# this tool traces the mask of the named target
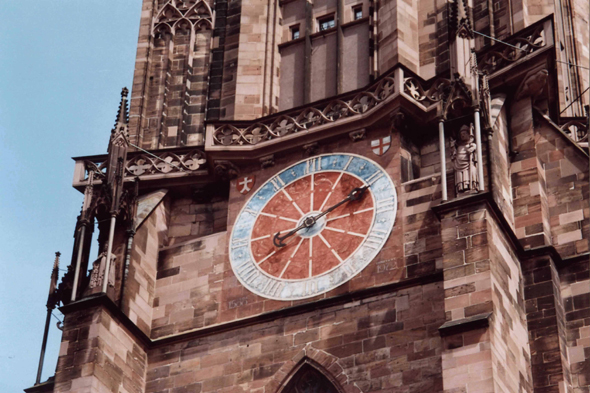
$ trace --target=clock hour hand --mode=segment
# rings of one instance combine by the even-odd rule
[[[277,232],[273,238],[273,242],[276,247],[283,247],[288,245],[283,241],[297,233],[300,229],[308,228],[314,225],[316,221],[316,217],[307,217],[300,226],[292,230],[285,235],[280,237],[280,232]]]

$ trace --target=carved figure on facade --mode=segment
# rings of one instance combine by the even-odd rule
[[[542,93],[547,83],[549,73],[546,69],[542,69],[533,73],[527,74],[518,89],[515,95],[515,101],[525,97],[532,97],[533,101],[537,97]]]
[[[218,160],[213,164],[215,165],[214,169],[215,175],[225,180],[230,180],[235,178],[238,176],[239,172],[238,168],[230,161],[226,160]]]
[[[261,158],[260,159],[259,161],[261,165],[261,169],[263,169],[271,167],[275,165],[275,159],[274,155],[270,154],[272,155],[265,156]]]
[[[473,132],[473,124],[462,126],[459,131],[457,140],[451,138],[451,158],[455,172],[455,185],[457,194],[475,192],[479,191],[479,181],[477,172],[476,147],[477,149]]]
[[[92,267],[90,274],[88,287],[89,289],[100,288],[102,285],[106,263],[107,252],[103,251],[98,255],[97,259],[93,262]],[[111,256],[111,269],[109,269],[108,285],[113,288],[115,284],[115,275],[116,257],[113,253]]]
[[[411,116],[408,116],[405,111],[400,108],[398,108],[391,113],[389,119],[390,119],[391,129],[392,132],[398,131],[403,132],[408,131],[411,127]]]
[[[319,144],[316,142],[312,142],[314,143],[310,143],[303,146],[304,154],[305,157],[310,157],[318,154],[319,152]]]
[[[357,142],[364,140],[366,136],[366,130],[364,129],[359,130],[353,131],[349,133],[349,137],[352,143]]]

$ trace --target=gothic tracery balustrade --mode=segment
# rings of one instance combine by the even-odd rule
[[[449,79],[441,78],[436,79],[428,88],[423,87],[419,79],[411,76],[411,77],[404,78],[404,92],[414,99],[414,100],[426,105],[429,106],[444,99],[445,95],[449,92],[452,83]]]
[[[562,118],[561,120],[560,129],[571,138],[574,142],[578,143],[583,142],[588,142],[588,132],[587,119],[582,117],[580,118]]]
[[[394,93],[395,89],[393,76],[388,75],[366,90],[342,97],[326,103],[313,104],[296,112],[271,116],[248,126],[242,127],[226,124],[217,127],[213,132],[213,144],[227,146],[255,145],[261,142],[271,140],[313,128],[324,124],[335,123],[346,118],[364,113],[375,107],[384,101]]]
[[[500,44],[495,45],[477,55],[478,64],[479,70],[490,75],[512,64],[530,54],[546,47],[548,43],[548,35],[552,35],[550,28],[550,21],[544,23],[536,24],[530,27],[505,40],[511,46]]]
[[[124,171],[126,180],[138,177],[142,180],[146,180],[155,175],[163,175],[179,173],[190,174],[203,169],[206,162],[205,154],[199,150],[192,150],[181,153],[177,152],[165,152],[153,155],[145,153],[137,152],[129,154]],[[84,165],[84,172],[77,181],[85,184],[88,180],[88,174],[92,171],[95,175],[94,179],[102,182],[106,174],[106,155],[100,159],[92,160],[83,160],[76,162]]]

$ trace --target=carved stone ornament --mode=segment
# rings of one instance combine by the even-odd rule
[[[269,155],[259,159],[261,166],[262,170],[263,169],[271,167],[275,165],[274,155]]]
[[[469,6],[467,0],[451,0],[449,3],[449,32],[452,40],[455,36],[472,39],[473,35],[469,15]]]
[[[102,252],[94,262],[93,261],[92,270],[90,276],[89,288],[92,289],[97,287],[101,287],[103,281],[106,262],[106,252]],[[116,256],[111,254],[111,262],[109,272],[108,282],[109,286],[114,287],[115,283],[115,270]]]
[[[213,28],[213,12],[207,2],[200,0],[167,0],[159,10],[153,24],[152,31],[156,38],[160,38],[165,35],[170,34],[189,35],[192,31],[205,30],[209,30]]]
[[[234,164],[229,161],[225,160],[218,160],[214,162],[214,169],[215,175],[225,180],[229,180],[233,179],[237,177],[239,172],[237,168]]]
[[[559,127],[565,133],[575,142],[588,142],[588,126],[585,118],[571,118]]]
[[[390,114],[390,118],[391,126],[392,131],[396,130],[401,131],[405,131],[408,127],[408,121],[409,117],[401,110],[398,109]]]
[[[529,73],[525,78],[519,87],[515,96],[515,100],[519,100],[525,97],[531,97],[533,100],[539,96],[542,92],[546,86],[549,74],[546,69],[542,69],[538,71],[533,73]]]
[[[200,169],[206,162],[205,154],[199,150],[194,150],[184,153],[179,153],[165,152],[160,154],[157,158],[152,155],[144,154],[139,154],[130,159],[126,166],[126,175],[131,176],[137,176],[159,174],[165,174],[175,172],[184,172],[189,173]]]
[[[471,193],[479,191],[479,181],[477,171],[476,149],[477,147],[474,141],[473,126],[472,124],[469,126],[464,124],[459,131],[457,140],[451,138],[451,157],[455,173],[455,184],[457,195],[465,193]]]
[[[436,79],[428,88],[423,87],[421,81],[416,77],[409,77],[404,79],[404,93],[410,96],[411,98],[425,106],[429,106],[436,103],[442,103],[442,111],[441,115],[445,118],[453,118],[462,116],[466,114],[465,112],[470,109],[474,102],[473,96],[470,88],[466,84],[463,78],[459,74],[455,74],[452,80],[441,78]]]
[[[203,169],[207,161],[205,153],[197,149],[183,152],[166,152],[160,153],[156,156],[144,153],[135,152],[128,154],[128,158],[125,162],[124,174],[126,183],[131,178],[149,179],[153,176],[157,176],[166,175],[170,173],[180,173],[191,174]],[[94,180],[105,181],[105,173],[108,162],[107,160],[94,162],[85,160],[85,180],[88,184],[92,172]]]
[[[380,81],[370,86],[365,90],[337,99],[326,104],[322,102],[285,114],[279,114],[267,117],[260,121],[245,127],[226,124],[218,126],[213,133],[213,144],[227,146],[252,145],[279,138],[302,131],[305,131],[317,126],[339,122],[346,118],[362,114],[377,106],[395,93],[395,81],[393,77],[388,75],[383,77]]]
[[[495,45],[489,50],[478,56],[478,63],[480,71],[486,72],[490,75],[536,51],[543,48],[547,45],[546,34],[543,24],[532,26],[519,32],[518,35],[511,38],[507,41],[510,45]]]
[[[312,142],[314,143],[307,144],[303,146],[304,154],[304,156],[308,157],[316,155],[319,153],[319,144],[316,142]]]
[[[366,130],[364,129],[362,129],[360,130],[353,131],[349,133],[349,137],[352,143],[357,142],[358,142],[366,138]]]

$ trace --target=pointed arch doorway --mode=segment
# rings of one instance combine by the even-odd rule
[[[305,362],[290,380],[284,389],[280,390],[281,393],[340,393],[340,390],[336,388],[334,384],[321,372],[310,364]]]

